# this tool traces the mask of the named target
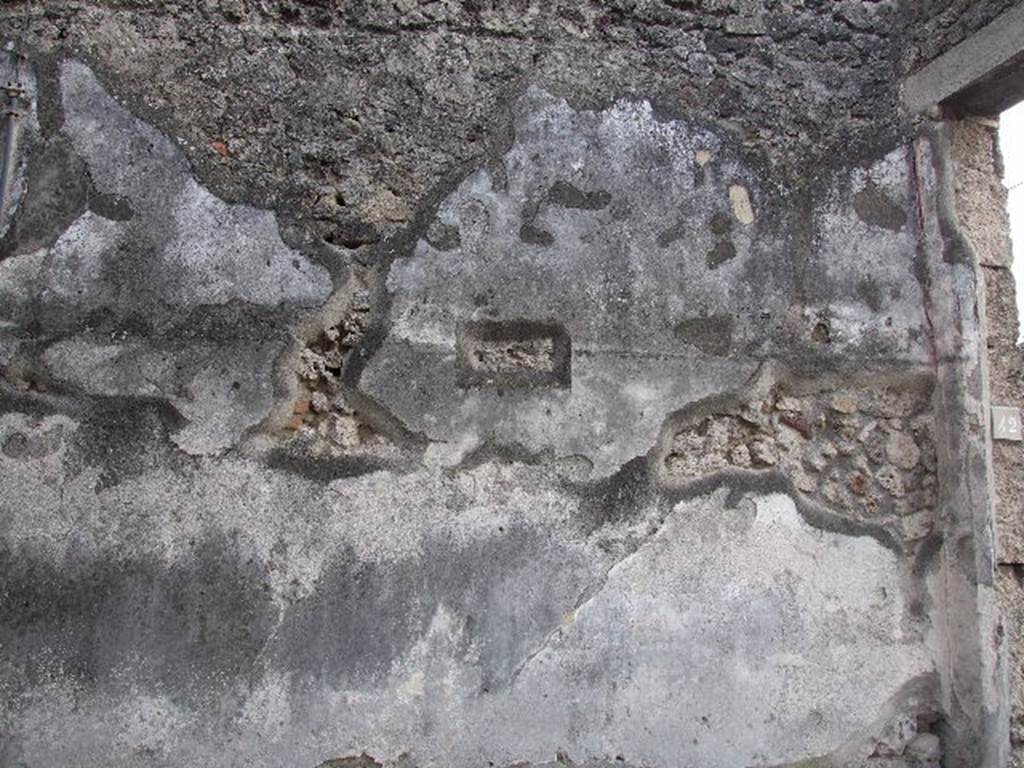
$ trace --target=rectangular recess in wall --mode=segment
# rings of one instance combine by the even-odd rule
[[[571,382],[571,340],[563,326],[559,323],[524,320],[495,321],[485,320],[463,323],[457,330],[457,372],[459,387],[569,388]]]

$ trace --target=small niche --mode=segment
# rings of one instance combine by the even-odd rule
[[[557,323],[520,320],[506,321],[476,321],[463,324],[457,331],[457,368],[458,382],[460,387],[569,388],[571,383],[571,341],[563,326]]]

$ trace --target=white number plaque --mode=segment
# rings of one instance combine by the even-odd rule
[[[1022,437],[1022,426],[1020,409],[1015,407],[993,406],[991,409],[992,413],[993,439],[1008,441],[1021,441],[1024,437]]]

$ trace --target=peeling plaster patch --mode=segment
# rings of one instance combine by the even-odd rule
[[[646,102],[621,101],[603,112],[575,111],[564,101],[532,88],[517,106],[514,146],[502,157],[504,185],[497,189],[488,169],[473,171],[437,209],[438,226],[457,227],[461,236],[446,239],[443,252],[426,239],[419,241],[410,257],[395,261],[386,280],[391,297],[387,337],[364,368],[359,386],[415,431],[455,446],[484,441],[522,444],[526,450],[587,457],[598,476],[608,475],[652,444],[665,413],[685,401],[714,391],[723,381],[748,378],[757,363],[740,355],[730,358],[681,342],[675,326],[699,304],[735,311],[737,336],[742,336],[751,318],[744,305],[776,302],[742,278],[743,267],[775,243],[774,234],[755,223],[725,240],[715,216],[729,192],[720,182],[695,183],[692,171],[696,152],[715,153],[715,166],[723,177],[749,179],[751,173],[715,134],[682,121],[659,122]],[[571,387],[559,392],[502,387],[459,392],[458,328],[474,322],[507,323],[558,323],[571,341]],[[643,402],[627,395],[628,382],[642,378],[659,397]],[[525,225],[546,237],[521,239]]]
[[[853,200],[855,212],[866,223],[884,228],[897,233],[907,222],[907,212],[870,183],[855,195]]]
[[[680,321],[677,325],[675,331],[680,338],[708,354],[719,356],[724,356],[731,351],[733,344],[733,336],[735,321],[731,315],[723,314],[687,318]]]
[[[110,225],[119,232],[134,231],[147,224],[156,238],[144,264],[137,265],[149,281],[147,298],[182,306],[193,306],[237,299],[269,306],[291,301],[305,305],[320,303],[331,292],[328,272],[281,242],[274,214],[247,206],[227,204],[212,195],[192,178],[186,159],[169,138],[133,116],[107,93],[92,72],[82,63],[71,61],[63,63],[61,80],[66,131],[76,152],[85,160],[97,190],[126,199],[137,214],[130,229],[124,222]],[[105,262],[110,261],[110,254],[100,252]]]
[[[663,416],[693,400],[733,388],[752,374],[760,360],[804,354],[808,367],[840,368],[856,358],[914,365],[929,360],[922,303],[909,274],[915,246],[904,227],[899,233],[864,223],[855,212],[850,185],[827,188],[817,209],[806,207],[755,215],[752,199],[768,200],[755,167],[720,135],[684,120],[657,121],[646,102],[621,101],[603,111],[578,110],[534,87],[515,106],[515,142],[501,159],[500,186],[488,168],[474,170],[437,208],[435,226],[457,229],[438,249],[428,236],[392,265],[385,284],[390,294],[386,336],[362,370],[359,386],[415,432],[451,446],[489,442],[522,445],[527,451],[586,456],[598,476],[607,476],[651,445]],[[458,327],[483,322],[554,322],[563,326],[572,343],[572,383],[568,391],[459,391]],[[904,161],[898,150],[855,178],[855,190],[870,182],[898,205],[910,194]],[[626,382],[640,378],[658,395],[642,402],[626,396]],[[717,317],[711,338],[699,339],[701,317]],[[866,265],[873,280],[869,308],[862,299]],[[521,239],[524,224],[546,234],[544,241]],[[695,157],[708,152],[708,172],[694,175]],[[554,189],[574,206],[542,204]],[[853,241],[859,258],[846,257]]]
[[[65,132],[75,152],[84,160],[97,191],[118,204],[101,208],[114,218],[88,210],[72,222],[48,251],[16,257],[0,266],[0,294],[15,297],[0,309],[0,345],[4,359],[13,354],[21,334],[31,326],[43,335],[65,337],[44,355],[49,375],[84,394],[162,399],[174,405],[189,423],[172,436],[178,445],[189,453],[204,454],[226,449],[271,412],[273,363],[286,345],[296,309],[314,306],[327,298],[333,287],[328,271],[283,243],[273,213],[219,200],[196,182],[182,153],[167,136],[132,115],[107,93],[86,65],[69,60],[60,67]],[[117,214],[118,205],[133,212],[129,219]],[[210,318],[211,332],[202,331],[204,318]]]

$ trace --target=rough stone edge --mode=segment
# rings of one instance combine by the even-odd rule
[[[1012,260],[1001,159],[998,155],[998,132],[994,125],[984,124],[980,127],[965,120],[953,122],[955,161],[960,164],[963,152],[978,152],[978,159],[984,159],[989,183],[996,185],[1002,194],[987,203],[1002,208],[1002,216],[998,224],[1001,251],[989,263],[983,262],[981,271],[986,300],[985,335],[989,366],[989,394],[992,401],[1011,406],[1024,405],[1021,373],[1024,369],[1024,351],[1018,343],[1018,311],[1015,303],[1016,289],[1010,267]],[[1024,482],[1020,470],[1024,449],[1020,443],[1005,442],[992,445],[994,470],[997,535],[996,581],[999,604],[1007,634],[1011,747],[1010,765],[1017,766],[1024,764],[1024,746],[1021,742],[1020,722],[1024,715],[1021,696],[1024,691],[1024,670],[1019,656],[1024,650],[1024,638],[1021,634],[1021,567],[1022,563],[1021,504]],[[977,186],[986,182],[974,176],[969,181],[960,175],[958,179],[958,200],[981,194],[984,199],[988,197],[986,189]],[[992,236],[992,232],[975,232],[979,222],[964,222],[967,238]],[[974,143],[983,142],[982,146],[965,146],[965,139]]]
[[[858,519],[833,509],[826,503],[802,493],[788,476],[778,468],[760,469],[726,468],[696,478],[671,478],[664,472],[663,459],[668,454],[673,435],[679,428],[696,424],[706,417],[737,412],[742,404],[768,395],[771,390],[783,386],[793,393],[822,395],[844,385],[861,386],[882,384],[909,391],[931,389],[933,384],[930,374],[917,371],[900,371],[889,374],[870,373],[844,378],[834,375],[809,378],[802,375],[775,359],[764,362],[746,383],[737,389],[696,400],[669,414],[663,420],[658,437],[647,457],[649,472],[655,485],[671,498],[690,499],[722,486],[729,487],[728,507],[746,493],[784,493],[790,497],[804,521],[814,528],[843,535],[872,537],[883,547],[901,555],[928,558],[927,546],[908,547],[899,534],[899,518],[890,515],[876,518]]]
[[[941,635],[940,676],[946,721],[943,725],[944,763],[949,768],[1004,768],[1009,757],[1009,731],[1007,655],[994,585],[995,552],[993,472],[990,433],[987,359],[983,339],[985,307],[978,257],[964,235],[956,215],[954,173],[948,124],[925,124],[914,142],[910,161],[916,186],[918,254],[925,282],[925,302],[932,329],[937,386],[935,393],[936,442],[939,466],[939,522],[942,532],[940,599],[932,615]]]

